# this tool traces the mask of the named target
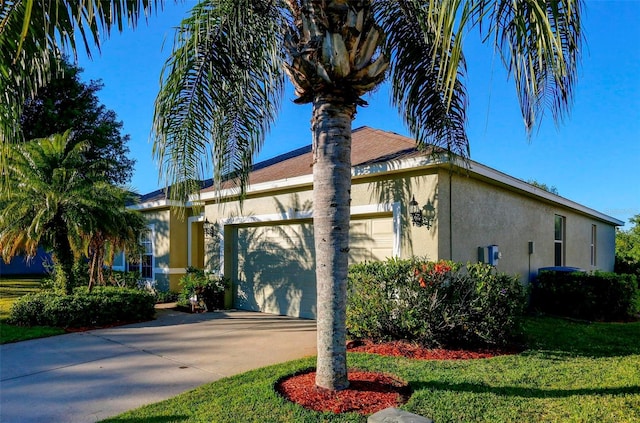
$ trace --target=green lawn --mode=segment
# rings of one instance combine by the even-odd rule
[[[11,305],[16,299],[30,292],[35,292],[40,289],[41,279],[37,278],[0,278],[0,344],[44,337],[64,333],[61,328],[43,327],[40,326],[28,328],[14,326],[6,324],[6,319],[8,318]]]
[[[640,422],[640,323],[619,324],[579,323],[547,318],[532,318],[527,321],[526,331],[531,348],[520,354],[481,360],[459,361],[421,361],[352,353],[348,356],[350,367],[391,373],[409,382],[414,393],[403,409],[432,418],[437,423],[460,422]],[[171,399],[135,410],[105,421],[119,422],[366,422],[366,417],[355,414],[336,415],[312,412],[284,400],[276,394],[273,387],[279,378],[313,366],[316,359],[309,358],[260,369],[205,385]]]

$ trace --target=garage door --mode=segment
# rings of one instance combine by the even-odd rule
[[[234,302],[235,308],[306,318],[316,318],[315,260],[312,223],[304,223],[249,227],[239,227],[237,235],[237,263],[236,288]],[[393,226],[391,217],[352,220],[350,234],[350,262],[357,262],[368,260],[382,260],[392,255],[393,247]]]

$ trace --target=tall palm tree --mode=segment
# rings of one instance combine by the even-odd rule
[[[242,190],[246,184],[248,169],[278,113],[286,77],[294,85],[297,103],[312,103],[314,237],[316,250],[318,354],[316,383],[320,387],[337,390],[348,386],[345,340],[345,311],[351,171],[350,156],[351,125],[358,106],[366,104],[362,97],[384,81],[390,81],[392,100],[420,146],[439,145],[451,154],[468,157],[468,143],[465,132],[466,93],[462,82],[466,72],[462,48],[466,30],[480,28],[485,41],[494,44],[515,83],[526,127],[529,131],[541,118],[546,107],[560,121],[571,102],[582,38],[580,21],[581,5],[580,0],[429,0],[204,0],[194,7],[177,31],[173,51],[165,66],[162,86],[156,102],[154,153],[168,182],[178,187],[171,192],[179,199],[197,188],[196,180],[205,177],[200,170],[212,166],[217,181],[229,174],[236,174]]]
[[[19,253],[34,256],[39,245],[49,251],[63,279],[68,294],[75,285],[72,269],[76,259],[84,259],[85,254],[90,260],[89,290],[97,280],[101,282],[103,264],[109,250],[126,248],[132,251],[139,243],[140,235],[146,228],[146,222],[139,212],[125,209],[125,202],[131,199],[132,194],[107,182],[104,175],[95,173],[83,155],[89,144],[85,141],[76,142],[71,131],[49,137],[11,145],[8,157],[8,189],[0,192],[0,253],[6,262]]]
[[[83,228],[87,226],[90,217],[88,210],[94,206],[95,196],[91,181],[85,176],[83,154],[88,143],[75,141],[71,132],[31,141],[27,143],[12,145],[8,155],[9,189],[2,191],[0,195],[0,252],[4,260],[8,261],[17,254],[23,253],[29,256],[34,256],[39,245],[52,253],[52,258],[67,281],[66,288],[69,293],[74,285],[72,269],[76,256],[81,255]]]
[[[188,192],[197,190],[201,170],[212,164],[216,180],[234,172],[242,188],[247,183],[247,169],[259,150],[279,110],[286,77],[294,85],[298,103],[311,103],[314,153],[314,228],[316,241],[318,294],[318,385],[332,390],[347,387],[344,315],[348,247],[351,121],[365,94],[387,79],[391,84],[391,98],[419,145],[438,144],[454,155],[468,156],[465,128],[466,93],[462,82],[466,72],[462,49],[465,32],[473,28],[481,30],[484,41],[494,44],[515,83],[525,124],[529,132],[547,109],[560,121],[571,103],[581,45],[581,0],[202,0],[182,23],[177,33],[172,55],[165,67],[163,84],[156,103],[154,153],[169,184],[175,185],[171,194],[182,199]],[[75,50],[65,23],[83,27],[97,42],[98,24],[110,27],[136,17],[163,2],[118,0],[108,14],[97,0],[68,1],[18,0],[0,5],[0,88],[6,92],[0,104],[0,146],[14,135],[18,102],[42,84],[44,77],[25,77],[31,69],[45,69],[50,54],[58,54],[56,33]],[[73,19],[62,19],[33,6],[30,15],[20,11],[17,23],[12,20],[13,10],[34,3],[64,5]],[[46,43],[28,31],[47,34]]]

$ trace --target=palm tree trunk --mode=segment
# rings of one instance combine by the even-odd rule
[[[63,229],[57,229],[52,250],[54,263],[58,264],[58,271],[62,271],[63,275],[61,278],[65,284],[63,288],[66,294],[68,295],[72,294],[75,283],[73,272],[74,256],[68,239],[66,231],[61,224],[59,227]]]
[[[100,252],[98,257],[97,280],[98,284],[102,285],[103,286],[105,285],[104,278],[104,248],[100,247]]]
[[[89,277],[88,292],[91,292],[95,283],[96,268],[97,258],[97,253],[95,248],[93,248],[93,250],[91,254],[90,253],[91,261],[89,272]]]
[[[316,381],[317,386],[332,390],[340,390],[348,387],[346,355],[346,296],[349,242],[351,173],[351,123],[355,114],[355,104],[331,95],[322,95],[315,98],[313,105],[312,126],[314,155],[313,174],[314,232],[316,260],[317,306],[317,347],[318,351]]]

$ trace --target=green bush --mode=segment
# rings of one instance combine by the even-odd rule
[[[64,272],[59,264],[50,264],[46,265],[49,275],[43,279],[42,284],[43,288],[49,290],[53,290],[61,294],[66,294],[67,290],[72,291],[79,287],[88,286],[89,277],[88,274],[88,263],[84,260],[77,260],[72,267],[73,279],[73,285],[68,287],[70,280]]]
[[[191,267],[189,267],[186,274],[180,279],[181,291],[178,296],[178,305],[190,307],[190,298],[195,294],[201,295],[206,305],[209,310],[220,309],[224,308],[224,293],[225,289],[231,282],[226,278],[208,274],[204,270]]]
[[[429,347],[443,346],[448,347],[504,346],[517,340],[521,333],[521,321],[526,301],[525,291],[518,278],[496,272],[491,266],[480,264],[462,264],[446,261],[431,262],[415,258],[403,260],[391,259],[384,262],[369,262],[350,266],[347,314],[347,326],[350,337],[367,338],[381,341],[399,339],[414,341]]]
[[[179,297],[179,293],[170,291],[156,291],[155,294],[156,303],[159,304],[166,303],[170,303],[177,302],[177,301]]]
[[[536,311],[557,315],[590,320],[607,321],[622,320],[630,318],[640,311],[640,289],[635,275],[606,272],[595,272],[591,273],[581,272],[568,273],[549,271],[542,271],[532,288],[531,299],[531,306]]]
[[[57,292],[48,291],[28,294],[18,299],[11,307],[9,319],[10,324],[22,326],[86,327],[101,326],[117,323],[149,320],[153,318],[155,313],[155,296],[141,290],[112,287],[96,287],[90,294],[85,286],[75,290],[72,295],[63,295]]]
[[[133,289],[139,287],[139,282],[141,278],[141,275],[139,271],[119,271],[106,269],[105,274],[105,279],[109,281],[112,284],[120,287],[124,287]]]

